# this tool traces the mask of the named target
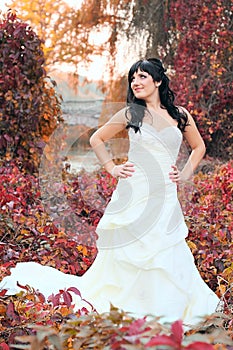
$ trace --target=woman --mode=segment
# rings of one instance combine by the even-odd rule
[[[18,264],[9,278],[22,284],[26,283],[35,287],[33,280],[29,282],[29,276],[46,276],[45,283],[48,289],[48,280],[55,282],[50,284],[51,288],[75,286],[79,288],[84,298],[92,303],[99,313],[109,311],[110,303],[119,308],[132,313],[136,318],[150,314],[161,317],[161,322],[171,322],[180,318],[187,324],[193,324],[199,321],[199,317],[213,313],[219,301],[217,297],[202,280],[195,266],[193,257],[185,241],[188,232],[177,196],[177,184],[190,178],[204,155],[205,146],[192,117],[185,109],[174,105],[174,95],[169,86],[169,80],[159,59],[149,59],[136,62],[131,68],[128,75],[129,86],[128,88],[127,107],[117,113],[104,125],[93,134],[90,140],[91,145],[104,168],[119,180],[117,186],[97,228],[98,239],[97,244],[99,252],[92,266],[82,277],[68,276],[51,268],[29,263],[36,273],[27,273],[27,263]],[[128,131],[130,144],[127,163],[115,165],[105,143],[117,133],[126,128]],[[183,135],[192,149],[187,162],[181,172],[177,169],[176,162]],[[4,280],[5,288],[12,286],[6,277]],[[46,294],[41,288],[43,282],[37,278],[39,290]]]
[[[135,62],[128,73],[128,106],[116,114],[104,125],[95,132],[89,141],[101,163],[108,172],[119,179],[117,187],[97,228],[99,253],[92,267],[84,276],[82,285],[85,289],[85,281],[94,276],[93,287],[90,296],[97,310],[104,311],[108,310],[108,301],[136,316],[151,314],[161,317],[161,321],[168,322],[180,319],[189,324],[197,322],[200,316],[214,312],[219,301],[217,297],[202,280],[195,266],[193,257],[185,241],[188,232],[177,197],[177,184],[190,178],[205,154],[205,145],[193,119],[186,109],[174,106],[174,95],[169,86],[169,80],[160,60],[154,58]],[[115,134],[126,128],[129,130],[130,145],[127,162],[119,165],[115,164],[105,146],[105,142],[113,138]],[[187,162],[181,172],[177,169],[176,162],[183,135],[192,150]]]

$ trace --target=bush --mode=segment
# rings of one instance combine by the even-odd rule
[[[0,296],[1,318],[2,322],[1,329],[0,347],[5,350],[16,348],[33,350],[62,349],[130,349],[167,349],[176,350],[180,349],[193,350],[226,350],[231,348],[226,345],[232,345],[233,342],[223,324],[226,320],[223,315],[214,315],[208,319],[204,319],[196,328],[184,334],[182,322],[178,320],[171,325],[162,326],[156,318],[150,321],[145,318],[135,319],[126,313],[111,306],[109,313],[99,315],[95,312],[88,312],[85,306],[75,312],[72,302],[71,292],[80,293],[74,287],[60,292],[46,301],[43,295],[27,287],[23,287],[24,291],[19,296],[4,298]],[[222,345],[218,344],[221,340]]]
[[[71,183],[70,188],[66,184],[61,184],[60,191],[65,190],[70,202],[70,208],[64,215],[64,224],[67,230],[65,232],[64,227],[53,222],[44,208],[41,198],[38,180],[35,176],[28,174],[22,174],[16,166],[11,166],[7,167],[2,167],[0,173],[0,230],[1,242],[0,247],[1,269],[1,279],[9,273],[9,267],[21,261],[34,261],[54,267],[66,273],[82,275],[90,265],[96,256],[95,235],[95,226],[98,222],[98,218],[91,210],[88,215],[88,209],[81,201],[77,187],[77,183]],[[75,222],[71,221],[72,214],[75,210]]]
[[[171,41],[171,51],[175,53],[173,58],[175,75],[172,81],[174,89],[177,93],[178,104],[186,106],[197,122],[200,131],[206,143],[208,155],[226,161],[232,159],[233,152],[232,145],[233,138],[232,117],[233,113],[232,92],[232,46],[233,42],[232,29],[232,10],[230,1],[222,0],[215,2],[211,0],[196,0],[195,3],[191,0],[178,0],[170,2],[168,22],[173,22],[168,31],[172,34]]]
[[[227,301],[227,306],[232,308],[233,300],[232,286],[233,282],[233,264],[232,260],[233,242],[233,207],[232,203],[233,189],[233,163],[231,161],[225,164],[216,166],[214,172],[205,174],[200,172],[194,178],[194,185],[185,187],[183,191],[181,198],[186,219],[189,229],[189,234],[188,241],[194,255],[197,267],[203,278],[208,284],[220,297],[224,296]]]
[[[32,173],[38,170],[41,155],[45,144],[53,131],[61,119],[60,101],[54,90],[54,84],[46,75],[44,67],[44,56],[42,46],[42,42],[29,26],[18,19],[15,14],[8,12],[0,23],[0,154],[5,163],[14,159],[24,169]]]

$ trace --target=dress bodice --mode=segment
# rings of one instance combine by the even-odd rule
[[[182,133],[178,127],[173,125],[165,127],[160,130],[156,130],[154,127],[147,123],[143,123],[140,132],[136,133],[130,128],[129,134],[130,144],[129,155],[132,156],[136,153],[140,151],[147,150],[153,153],[157,153],[157,157],[162,156],[160,158],[167,157],[174,162],[177,158],[178,154],[182,141]]]
[[[133,162],[137,168],[141,168],[145,173],[149,173],[154,172],[155,178],[159,179],[158,178],[158,171],[163,174],[163,179],[165,179],[165,182],[170,182],[169,177],[169,173],[171,170],[171,165],[174,165],[176,162],[182,141],[182,133],[178,127],[174,126],[168,126],[158,131],[152,126],[145,122],[141,127],[140,132],[135,133],[132,129],[129,132],[130,147],[129,148],[128,157],[129,161]]]

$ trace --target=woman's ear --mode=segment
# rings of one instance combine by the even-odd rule
[[[161,81],[157,82],[159,81],[155,81],[155,85],[157,88],[161,85],[162,81],[161,79]]]

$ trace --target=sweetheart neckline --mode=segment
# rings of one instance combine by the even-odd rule
[[[174,128],[178,131],[181,136],[183,136],[182,131],[175,125],[170,125],[159,130],[158,130],[149,124],[144,122],[141,127],[145,126],[146,125],[150,128],[156,133],[158,134],[164,131],[165,130],[172,128]]]

